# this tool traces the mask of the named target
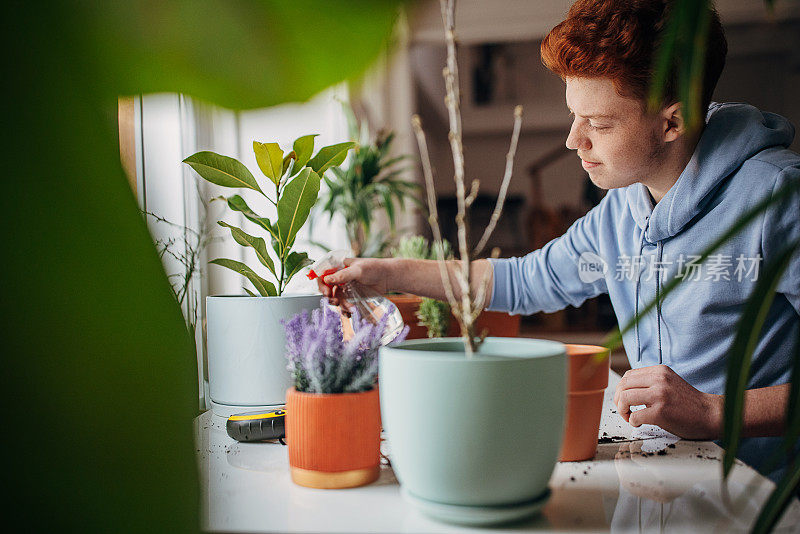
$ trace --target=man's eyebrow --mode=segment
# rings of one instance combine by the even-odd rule
[[[588,119],[615,119],[617,116],[612,114],[594,113],[583,115],[579,115],[582,117]],[[576,115],[572,110],[568,108],[570,115]]]

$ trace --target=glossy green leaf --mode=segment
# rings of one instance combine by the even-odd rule
[[[705,73],[707,42],[711,17],[708,7],[709,0],[691,0],[694,10],[693,17],[695,22],[691,42],[688,46],[689,50],[686,54],[689,60],[685,69],[686,73],[680,82],[681,88],[680,92],[683,105],[682,109],[685,122],[688,131],[696,131],[703,125],[705,110],[701,110],[703,80]]]
[[[667,21],[655,54],[654,67],[648,98],[648,104],[651,110],[659,109],[662,105],[667,81],[671,76],[675,77],[677,95],[682,104],[682,110],[687,129],[694,130],[701,126],[704,114],[700,108],[702,97],[702,84],[704,73],[708,31],[710,21],[709,0],[676,0],[672,5],[671,14]]]
[[[246,277],[254,286],[261,296],[276,296],[277,292],[273,284],[261,277],[245,264],[238,261],[224,258],[219,258],[209,262],[232,270]]]
[[[253,236],[236,227],[229,224],[223,221],[219,221],[218,225],[229,229],[234,240],[240,245],[253,248],[259,261],[268,268],[271,273],[277,277],[273,261],[267,251],[266,243],[263,238]]]
[[[352,142],[346,142],[324,147],[308,162],[308,166],[312,168],[319,176],[323,175],[328,168],[342,164],[346,158],[348,151],[356,145]]]
[[[242,213],[247,219],[256,224],[270,233],[271,237],[277,239],[277,231],[270,222],[268,218],[261,217],[252,210],[241,196],[237,195],[234,195],[225,199],[230,209]]]
[[[734,464],[741,434],[744,399],[750,372],[751,359],[759,338],[764,323],[775,296],[775,290],[793,255],[799,249],[796,241],[783,249],[761,272],[752,293],[744,307],[733,343],[728,355],[728,363],[723,420],[722,446],[725,450],[723,461],[723,471],[726,478]]]
[[[283,152],[278,143],[261,143],[253,140],[253,148],[258,165],[264,175],[272,181],[277,187],[283,172]]]
[[[293,149],[283,158],[282,169],[282,176],[286,173],[293,161],[296,161],[297,157],[296,153]]]
[[[304,167],[310,159],[314,148],[314,138],[320,134],[309,134],[301,137],[295,140],[293,146],[293,150],[297,156],[295,167],[297,169]]]
[[[785,510],[795,497],[797,491],[800,486],[800,459],[795,457],[795,461],[789,465],[784,475],[778,483],[774,491],[770,494],[754,524],[752,531],[753,534],[765,534],[771,532],[777,524]]]
[[[242,288],[248,295],[252,297],[256,297],[256,295],[251,291],[247,288],[246,287],[242,287]]]
[[[278,202],[278,220],[277,225],[279,232],[279,237],[285,248],[289,248],[293,244],[295,236],[306,220],[312,207],[317,199],[320,186],[320,178],[311,168],[305,167],[297,176],[290,180],[285,187],[282,195]]]
[[[186,158],[182,161],[190,166],[204,179],[214,184],[226,187],[246,187],[263,193],[255,179],[248,169],[236,159],[225,156],[209,151],[201,151]]]
[[[274,238],[271,240],[271,244],[278,258],[283,258],[285,249],[284,245],[280,239]]]
[[[304,252],[291,252],[287,257],[284,265],[286,270],[283,287],[290,281],[293,276],[303,268],[312,264],[314,262],[308,258],[308,254]]]
[[[72,26],[83,30],[72,41],[72,52],[92,51],[91,67],[105,76],[96,76],[91,82],[116,95],[164,92],[182,92],[231,109],[262,108],[285,102],[303,102],[341,80],[360,75],[366,65],[372,63],[387,42],[402,3],[395,0],[345,0],[333,2],[314,0],[294,0],[290,2],[263,2],[174,0],[156,3],[133,0],[86,5],[74,10],[82,21]]]

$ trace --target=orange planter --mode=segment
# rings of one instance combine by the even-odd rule
[[[560,461],[578,461],[592,459],[596,453],[604,391],[608,384],[610,365],[610,350],[604,347],[588,345],[574,345],[566,344],[568,363],[568,395],[566,407],[565,432],[560,457]]]
[[[497,337],[519,337],[521,315],[511,315],[505,312],[491,311],[483,311],[475,323],[475,330],[478,335],[486,330],[488,336]],[[448,336],[456,337],[461,335],[458,323],[452,313],[450,323],[448,330]]]
[[[510,315],[504,312],[484,311],[479,317],[476,323],[476,332],[480,333],[485,329],[489,331],[487,335],[495,337],[519,337],[521,315]],[[388,299],[396,305],[402,316],[405,324],[409,326],[409,332],[406,339],[416,339],[427,338],[427,328],[419,324],[416,314],[423,298],[410,294],[400,294],[398,295],[386,295]],[[457,337],[461,335],[457,321],[451,312],[447,336],[452,337]]]
[[[416,314],[422,301],[422,297],[410,294],[403,293],[394,295],[385,295],[392,303],[394,303],[401,315],[405,324],[409,326],[409,332],[405,339],[419,339],[427,337],[427,328],[419,324]]]
[[[286,436],[292,480],[299,485],[316,488],[344,488],[360,486],[371,483],[378,478],[379,472],[381,422],[378,389],[357,393],[319,394],[299,392],[292,388],[287,391],[286,402]]]

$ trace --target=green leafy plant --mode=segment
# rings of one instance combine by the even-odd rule
[[[419,323],[427,328],[427,337],[432,338],[445,336],[449,328],[451,311],[450,305],[445,302],[426,297],[422,299],[416,315]],[[418,259],[435,259],[439,257],[430,245],[427,239],[421,236],[404,236],[399,242],[394,252],[395,257]],[[442,240],[443,251],[441,256],[447,260],[452,259],[452,250],[448,241]]]
[[[450,322],[450,306],[445,302],[429,298],[423,298],[416,315],[420,324],[427,328],[427,335],[429,338],[444,337],[448,330]]]
[[[705,110],[701,109],[703,80],[705,75],[707,43],[711,18],[709,8],[712,4],[712,0],[674,0],[671,4],[670,11],[654,59],[654,68],[648,98],[649,109],[658,109],[662,103],[668,79],[674,75],[678,97],[682,104],[682,110],[687,130],[696,131],[702,126]],[[764,5],[771,12],[774,8],[775,0],[763,0]]]
[[[696,130],[701,126],[704,112],[700,107],[708,33],[710,0],[675,0],[656,54],[649,98],[649,106],[658,106],[662,99],[669,74],[675,73],[678,92],[688,130]],[[788,267],[791,259],[800,253],[800,242],[790,242],[766,264],[752,293],[744,305],[729,356],[726,380],[722,444],[725,451],[722,465],[724,477],[728,477],[733,467],[741,437],[745,393],[749,376],[752,356],[768,310],[774,299],[776,286]],[[773,466],[782,457],[788,461],[785,473],[764,505],[753,526],[753,533],[769,532],[773,529],[793,497],[800,489],[800,459],[795,454],[795,448],[800,437],[800,342],[797,350],[794,356],[789,399],[786,414],[784,444],[775,457],[768,459],[766,463]],[[800,183],[787,183],[770,197],[760,202],[723,232],[721,236],[702,253],[699,261],[703,261],[739,233],[767,210],[782,202],[797,198],[800,188]],[[616,347],[621,346],[621,335],[629,330],[648,312],[662,303],[664,299],[682,280],[677,278],[668,282],[657,299],[650,303],[620,331],[613,332],[607,346]],[[764,0],[765,7],[770,11],[774,9],[775,0]]]
[[[347,169],[333,168],[331,176],[324,177],[329,190],[323,199],[321,211],[328,214],[330,220],[336,214],[342,214],[345,220],[346,231],[354,256],[382,256],[391,242],[391,237],[382,232],[373,232],[373,222],[377,213],[385,212],[390,225],[390,231],[394,232],[396,225],[395,201],[403,210],[407,199],[420,203],[415,194],[420,190],[420,185],[400,178],[407,168],[398,165],[409,156],[403,155],[394,157],[390,156],[394,133],[379,132],[373,142],[365,125],[358,123],[349,108],[344,108],[349,120],[351,137],[359,140]]]
[[[199,152],[183,160],[206,180],[217,185],[234,188],[244,187],[256,191],[277,208],[278,219],[275,223],[253,211],[239,194],[220,198],[226,201],[229,208],[241,214],[266,232],[278,262],[273,261],[264,238],[251,235],[241,229],[223,221],[217,223],[229,229],[234,240],[243,247],[252,247],[260,263],[270,272],[277,284],[270,282],[244,263],[226,258],[218,258],[210,262],[230,269],[244,276],[250,281],[261,296],[280,296],[293,276],[311,262],[306,252],[297,252],[292,250],[298,232],[308,218],[311,208],[317,200],[320,187],[320,176],[343,162],[354,143],[346,142],[324,147],[312,157],[315,133],[295,139],[291,152],[284,154],[278,143],[252,142],[259,169],[274,188],[274,199],[265,193],[251,172],[239,160],[208,151]],[[256,295],[248,289],[244,288],[252,296]]]
[[[116,102],[118,95],[176,91],[229,108],[261,108],[284,102],[303,101],[336,82],[359,75],[375,59],[390,34],[401,1],[284,2],[196,2],[184,0],[160,3],[132,0],[125,2],[83,3],[52,2],[44,9],[32,3],[15,5],[0,36],[7,59],[15,62],[14,84],[4,84],[6,134],[3,139],[8,179],[2,200],[9,231],[3,233],[4,263],[4,297],[0,303],[5,352],[20,357],[5,359],[2,383],[7,396],[8,424],[15,428],[70,404],[48,423],[52,435],[72,435],[57,446],[33,433],[20,433],[15,459],[5,473],[14,484],[15,508],[32,530],[93,531],[139,532],[163,529],[173,533],[197,533],[200,529],[198,470],[192,447],[192,418],[197,415],[197,371],[191,343],[159,258],[120,162]],[[54,142],[45,150],[29,139],[44,127]],[[30,217],[30,205],[48,206],[50,216]],[[109,485],[108,471],[113,467],[116,481]],[[154,440],[153,429],[169,429]],[[40,502],[48,502],[48,513],[42,514]],[[110,420],[125,421],[122,425],[101,424]]]

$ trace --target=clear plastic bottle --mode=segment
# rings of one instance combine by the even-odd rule
[[[357,310],[360,317],[376,324],[388,314],[385,329],[380,341],[381,345],[385,345],[393,341],[400,333],[405,325],[399,310],[389,299],[370,288],[354,281],[350,281],[344,284],[338,285],[339,311],[341,315],[344,337],[346,341],[354,335],[353,319],[353,311]],[[331,274],[345,267],[344,262],[347,252],[342,250],[337,250],[329,253],[312,265],[308,274],[309,279],[313,279]]]

